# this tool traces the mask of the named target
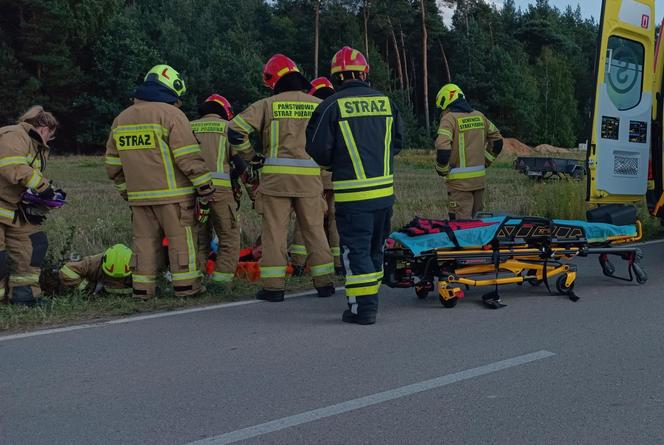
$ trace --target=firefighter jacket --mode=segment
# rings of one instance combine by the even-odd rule
[[[338,210],[356,209],[366,211],[375,210],[391,206],[394,202],[393,157],[402,149],[403,139],[398,109],[388,97],[368,87],[366,83],[356,80],[344,84],[334,95],[327,98],[314,112],[307,129],[307,151],[318,164],[332,171],[333,188],[335,195],[335,205]]]
[[[211,171],[212,182],[215,187],[215,197],[218,198],[232,193],[230,160],[232,155],[236,152],[243,154],[249,152],[251,148],[249,141],[245,139],[241,145],[235,145],[231,146],[228,135],[229,131],[234,131],[229,128],[228,122],[215,114],[207,114],[200,119],[192,122],[191,125],[194,133],[200,145],[202,155],[205,160],[206,166]]]
[[[65,287],[74,288],[81,290],[87,290],[93,293],[97,293],[103,290],[108,293],[117,294],[131,294],[132,290],[132,282],[131,277],[125,278],[113,278],[106,275],[102,268],[104,253],[97,255],[86,257],[80,261],[67,263],[60,269],[59,274],[60,279]]]
[[[333,190],[332,177],[332,173],[329,171],[325,170],[321,170],[321,178],[323,185],[323,189],[326,190]]]
[[[323,191],[320,168],[305,151],[306,135],[306,126],[313,112],[321,101],[317,98],[300,91],[287,91],[255,102],[242,112],[234,117],[232,124],[233,128],[246,135],[258,130],[262,146],[262,151],[265,156],[265,163],[261,170],[259,192],[265,195],[287,197],[310,197],[322,195]]]
[[[451,150],[449,158],[449,174],[447,176],[447,188],[463,191],[471,191],[485,188],[486,167],[495,160],[496,154],[492,152],[494,142],[502,139],[500,132],[481,112],[475,110],[468,112],[445,111],[441,119],[435,144],[436,151]],[[437,165],[437,169],[446,169],[448,166],[442,165]]]
[[[28,188],[39,192],[46,190],[49,186],[48,180],[44,178],[43,173],[49,149],[41,137],[31,125],[23,122],[18,124],[0,128],[0,222],[10,224],[15,221],[17,209],[23,194]]]
[[[134,104],[126,109],[115,119],[107,142],[105,163],[109,178],[113,180],[118,191],[126,197],[132,206],[167,204],[191,200],[196,191],[200,195],[210,194],[213,190],[211,174],[207,168],[191,126],[184,113],[175,106],[161,102],[150,102],[134,99]]]

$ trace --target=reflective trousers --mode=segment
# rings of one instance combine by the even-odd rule
[[[341,268],[339,236],[337,229],[336,223],[334,201],[334,197],[333,193],[325,193],[327,208],[327,214],[324,220],[324,226],[329,245],[334,259],[335,268]],[[308,255],[297,219],[296,218],[292,243],[289,248],[289,252],[294,265],[305,267]]]
[[[376,313],[378,306],[378,295],[383,276],[383,255],[385,240],[389,234],[392,214],[392,207],[368,212],[337,213],[337,226],[340,237],[342,253],[342,260],[346,273],[345,290],[350,310],[355,314]]]
[[[236,202],[231,193],[215,196],[215,201],[210,203],[211,209],[209,220],[205,225],[199,225],[198,246],[200,269],[205,272],[208,257],[211,249],[210,245],[212,228],[218,237],[218,248],[214,271],[210,277],[211,281],[217,283],[228,283],[232,281],[235,275],[238,262],[241,243],[239,222],[236,210]]]
[[[12,224],[0,223],[0,283],[0,300],[5,299],[7,284],[9,289],[9,298],[16,303],[30,303],[41,296],[41,289],[39,284],[40,272],[48,247],[48,241],[45,233],[41,231],[39,226],[21,222]]]
[[[150,206],[132,206],[133,252],[131,262],[134,296],[140,298],[147,298],[155,296],[156,290],[156,279],[162,260],[162,240],[165,235],[168,239],[168,257],[174,291],[176,296],[188,296],[197,294],[201,288],[201,275],[197,258],[197,231],[194,222],[194,199],[184,202]]]
[[[309,254],[309,263],[315,288],[333,284],[332,277],[334,270],[333,259],[323,226],[325,203],[321,196],[311,197],[284,197],[272,196],[258,193],[255,206],[257,211],[262,217],[262,240],[263,252],[260,265],[261,277],[264,289],[282,291],[285,287],[285,280],[287,265],[287,243],[289,223],[292,209],[298,220],[306,249]]]
[[[462,191],[448,188],[448,206],[450,215],[450,219],[463,220],[468,220],[473,218],[476,214],[484,209],[484,189],[469,191]]]

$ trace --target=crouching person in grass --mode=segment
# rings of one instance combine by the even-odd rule
[[[60,281],[65,288],[79,290],[94,295],[102,293],[128,295],[132,295],[132,282],[129,264],[132,253],[131,249],[122,244],[116,244],[102,253],[84,258],[79,261],[66,263],[59,271]]]

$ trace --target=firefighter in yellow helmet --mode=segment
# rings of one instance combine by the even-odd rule
[[[33,201],[40,200],[44,203],[52,202],[57,192],[43,174],[49,150],[48,142],[53,139],[58,123],[54,116],[39,106],[33,106],[20,118],[17,124],[0,128],[0,301],[6,297],[5,286],[8,277],[10,302],[17,305],[34,306],[40,304],[42,291],[39,284],[40,270],[47,251],[48,245],[46,234],[41,230],[40,225],[45,217],[42,210],[47,208],[42,205],[36,205]],[[13,271],[9,272],[9,259],[14,263]]]
[[[199,259],[203,271],[210,251],[211,232],[209,226],[210,221],[218,238],[218,249],[215,269],[210,278],[212,283],[227,284],[233,280],[239,258],[240,246],[240,228],[237,211],[238,204],[234,195],[232,181],[237,181],[238,177],[246,170],[248,158],[252,155],[249,141],[228,126],[228,122],[233,118],[233,111],[230,103],[225,97],[218,94],[211,94],[199,107],[200,119],[192,122],[192,128],[200,144],[207,166],[212,173],[212,180],[216,190],[211,205],[211,213],[208,225],[202,224],[199,228]]]
[[[134,92],[134,102],[115,119],[107,142],[106,165],[108,175],[122,196],[127,200],[132,211],[133,249],[131,268],[133,276],[133,296],[144,299],[156,296],[156,280],[160,261],[162,237],[166,236],[169,240],[168,253],[173,286],[176,296],[192,296],[201,292],[201,274],[196,256],[196,220],[205,221],[209,212],[208,200],[214,192],[211,176],[187,117],[179,108],[186,89],[185,84],[177,71],[167,65],[157,65],[148,72],[143,82]]]
[[[269,58],[263,69],[264,84],[273,91],[273,95],[252,104],[232,120],[233,128],[247,135],[255,131],[259,132],[265,158],[255,204],[256,210],[262,217],[262,236],[263,254],[260,267],[263,289],[256,295],[257,299],[275,302],[283,301],[287,266],[287,242],[291,207],[295,212],[309,257],[309,262],[314,284],[320,297],[330,297],[334,292],[332,277],[334,270],[333,259],[325,233],[323,224],[325,205],[319,167],[305,151],[305,133],[309,118],[321,100],[306,93],[311,89],[310,83],[304,79],[297,66],[291,59],[281,54]]]
[[[437,94],[436,103],[443,111],[435,143],[437,152],[436,165],[436,172],[446,180],[448,192],[448,203],[451,219],[471,219],[475,214],[483,209],[484,190],[486,182],[486,169],[501,152],[503,144],[502,136],[496,126],[481,113],[471,107],[461,89],[457,85],[449,83],[443,86]]]
[[[132,294],[132,284],[131,273],[129,265],[132,252],[128,247],[122,244],[117,244],[107,249],[104,253],[86,257],[80,260],[66,263],[59,271],[59,277],[62,284],[67,288],[74,288],[92,294],[102,293],[128,295]]]

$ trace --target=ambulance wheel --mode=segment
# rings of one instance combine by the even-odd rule
[[[425,299],[429,296],[430,292],[430,291],[427,287],[421,286],[423,287],[417,286],[416,286],[415,290],[417,298],[421,300]]]
[[[638,284],[644,284],[648,281],[648,276],[644,269],[637,263],[635,263],[631,266],[635,277]]]
[[[524,280],[529,284],[534,287],[538,287],[542,284],[542,280],[536,279],[537,278]],[[531,269],[525,271],[524,275],[537,275],[537,270]]]
[[[570,286],[566,286],[566,282],[568,275],[569,274],[562,274],[557,278],[556,283],[556,288],[558,292],[562,294],[566,294],[574,288],[574,281]]]
[[[457,305],[458,301],[458,297],[454,297],[451,299],[447,300],[445,299],[441,296],[439,296],[439,299],[442,305],[446,308],[453,308]]]

